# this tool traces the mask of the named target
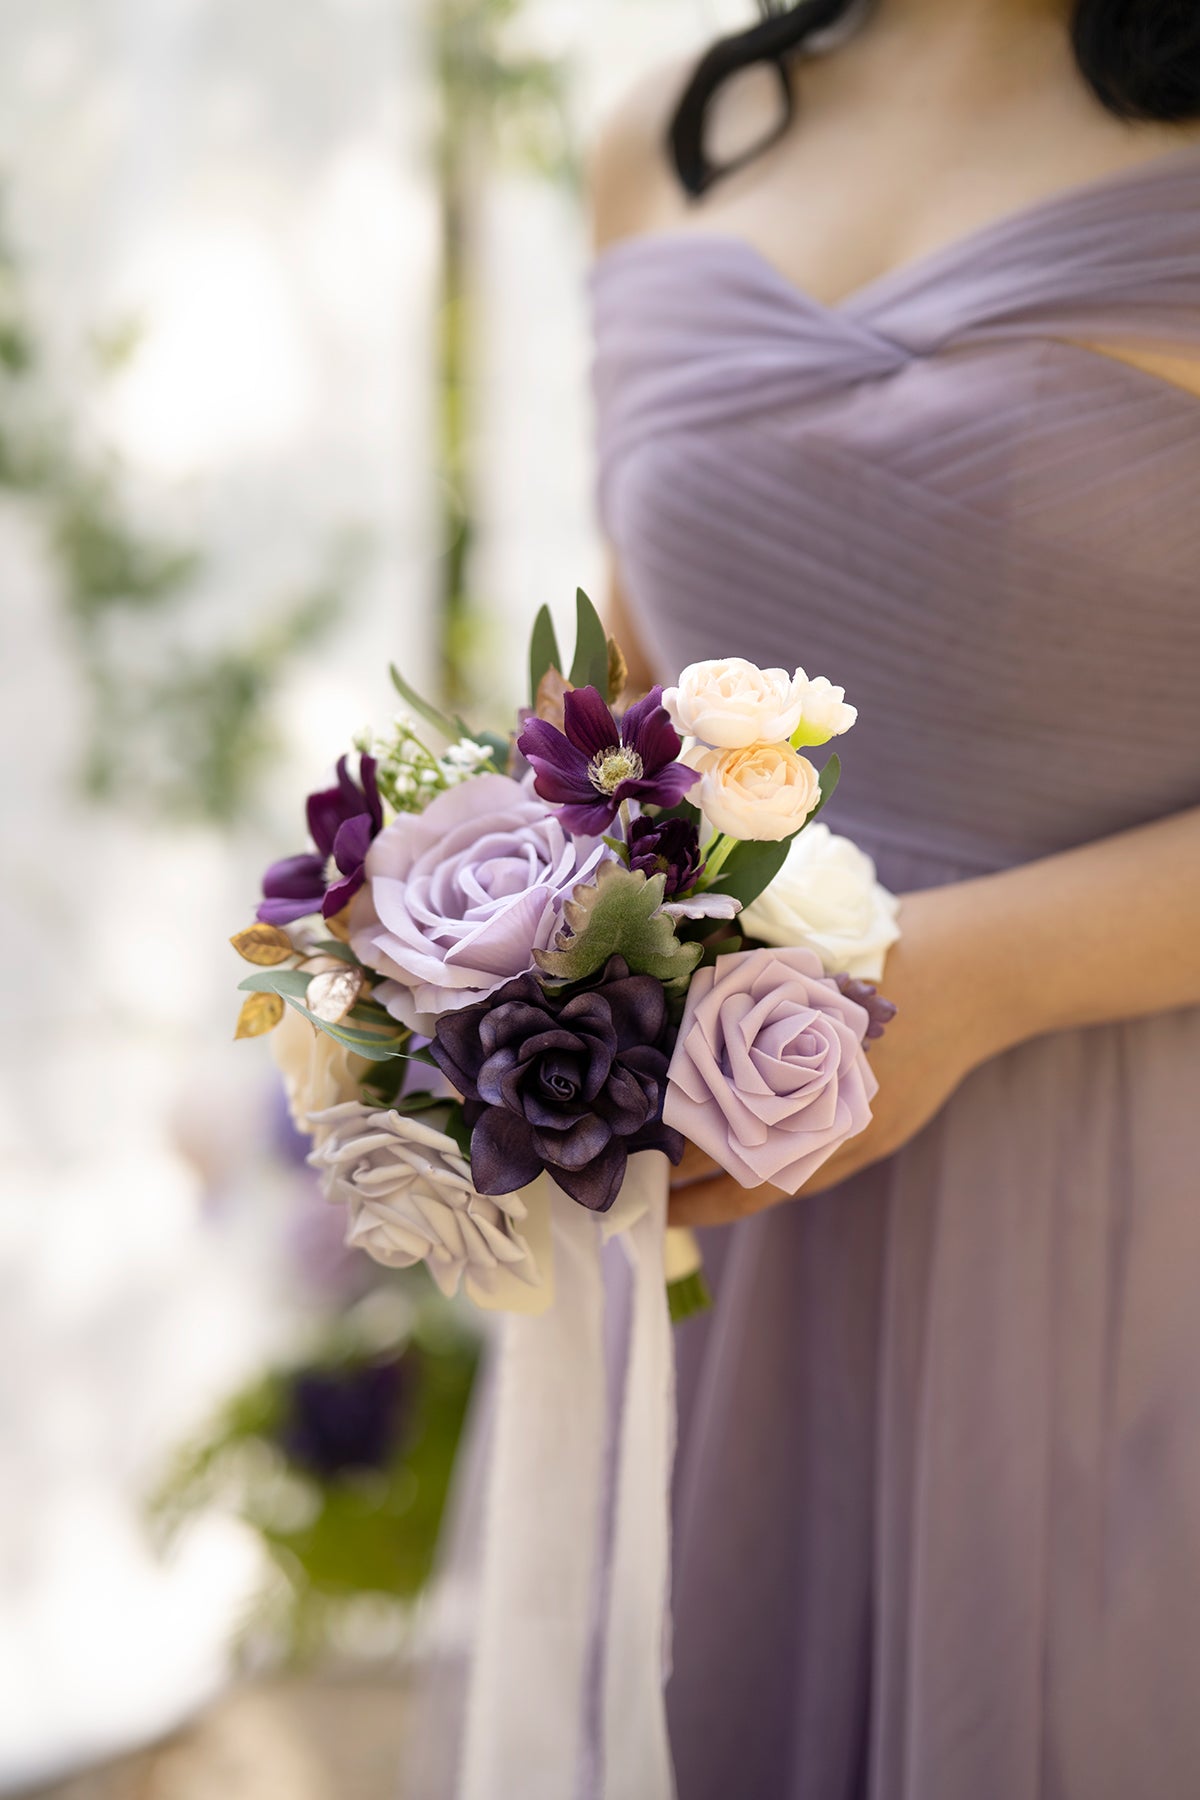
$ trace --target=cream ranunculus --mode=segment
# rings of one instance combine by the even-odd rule
[[[827,973],[843,973],[874,982],[881,978],[887,951],[900,937],[897,899],[877,881],[873,860],[848,839],[834,834],[819,821],[802,832],[790,846],[786,862],[767,890],[742,913],[742,927],[747,937],[778,947],[804,947],[817,953]]]
[[[686,760],[702,774],[694,798],[712,828],[742,841],[779,841],[799,830],[820,799],[819,776],[811,763],[785,744],[761,744],[738,750],[692,750]]]
[[[663,702],[678,732],[712,748],[729,749],[787,742],[802,719],[804,692],[809,684],[801,669],[793,677],[781,668],[763,669],[740,657],[692,663],[682,672],[677,686],[664,690]]]
[[[313,1115],[358,1097],[361,1080],[371,1065],[309,1022],[291,1006],[286,1006],[283,1018],[270,1035],[270,1044],[283,1080],[292,1121],[300,1132],[314,1135]]]
[[[548,1263],[548,1221],[532,1215],[522,1194],[488,1197],[475,1192],[468,1163],[453,1139],[416,1117],[352,1102],[335,1107],[317,1117],[318,1144],[309,1160],[321,1173],[328,1198],[348,1206],[347,1245],[364,1249],[376,1262],[402,1269],[424,1262],[443,1295],[454,1296],[461,1284],[469,1298],[481,1306],[531,1312],[545,1305],[545,1285],[531,1238],[546,1240],[541,1259]]]
[[[848,731],[857,721],[857,709],[845,702],[845,689],[834,685],[824,676],[807,680],[803,670],[797,670],[796,680],[800,687],[800,717],[790,736],[794,747],[817,747]]]

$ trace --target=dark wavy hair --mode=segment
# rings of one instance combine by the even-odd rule
[[[847,19],[858,0],[805,0],[787,7],[778,0],[758,0],[761,19],[748,29],[720,40],[701,58],[678,105],[669,132],[670,152],[683,187],[694,197],[759,153],[788,129],[795,111],[789,57],[810,39]],[[1177,122],[1200,117],[1200,5],[1197,0],[1073,0],[1072,39],[1080,71],[1104,107],[1123,119]],[[776,71],[782,92],[781,120],[771,137],[731,163],[714,164],[705,152],[708,107],[724,82],[756,64]]]

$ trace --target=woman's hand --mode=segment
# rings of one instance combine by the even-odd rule
[[[868,1052],[880,1085],[869,1127],[842,1147],[805,1186],[803,1195],[822,1191],[897,1151],[931,1119],[974,1067],[1007,1046],[1006,1010],[988,998],[989,978],[974,973],[978,959],[972,925],[972,883],[910,894],[903,899],[900,920],[903,936],[889,956],[880,990],[899,1007],[897,1017]],[[731,1222],[790,1198],[772,1186],[745,1189],[691,1145],[672,1181],[670,1224],[681,1226],[706,1226]]]

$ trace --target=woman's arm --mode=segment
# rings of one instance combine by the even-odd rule
[[[883,989],[900,1007],[898,1018],[870,1053],[881,1085],[871,1125],[825,1165],[803,1192],[819,1192],[898,1150],[927,1123],[974,1068],[1024,1041],[1044,1034],[1123,1020],[1200,1004],[1200,813],[1197,809],[1005,872],[906,896],[901,911],[902,940],[889,957]],[[772,1188],[742,1189],[697,1152],[688,1152],[672,1192],[671,1221],[678,1225],[726,1223],[788,1198]]]

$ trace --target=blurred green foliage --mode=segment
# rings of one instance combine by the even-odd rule
[[[404,1377],[403,1420],[392,1454],[383,1467],[349,1467],[320,1474],[304,1464],[290,1446],[287,1427],[295,1384],[315,1373],[345,1377],[379,1359],[356,1344],[346,1322],[337,1325],[316,1357],[272,1371],[232,1398],[203,1433],[181,1450],[151,1504],[151,1519],[163,1547],[169,1547],[191,1516],[217,1508],[251,1528],[265,1548],[274,1574],[245,1618],[239,1646],[245,1657],[267,1654],[302,1661],[328,1648],[349,1610],[367,1600],[392,1611],[398,1625],[429,1577],[477,1359],[477,1346],[441,1301],[417,1306],[415,1327],[399,1349]],[[423,1269],[408,1279],[429,1286]]]
[[[59,403],[49,348],[42,336],[16,254],[0,231],[0,491],[33,512],[49,554],[85,701],[80,781],[89,796],[144,815],[196,818],[227,824],[245,812],[276,747],[267,704],[293,659],[316,643],[339,615],[359,572],[364,545],[353,533],[340,536],[325,550],[324,565],[302,592],[284,597],[252,629],[214,647],[197,628],[197,588],[207,564],[202,548],[158,535],[135,520],[119,464]],[[97,386],[137,354],[139,332],[130,324],[93,337],[87,348],[89,369]]]

